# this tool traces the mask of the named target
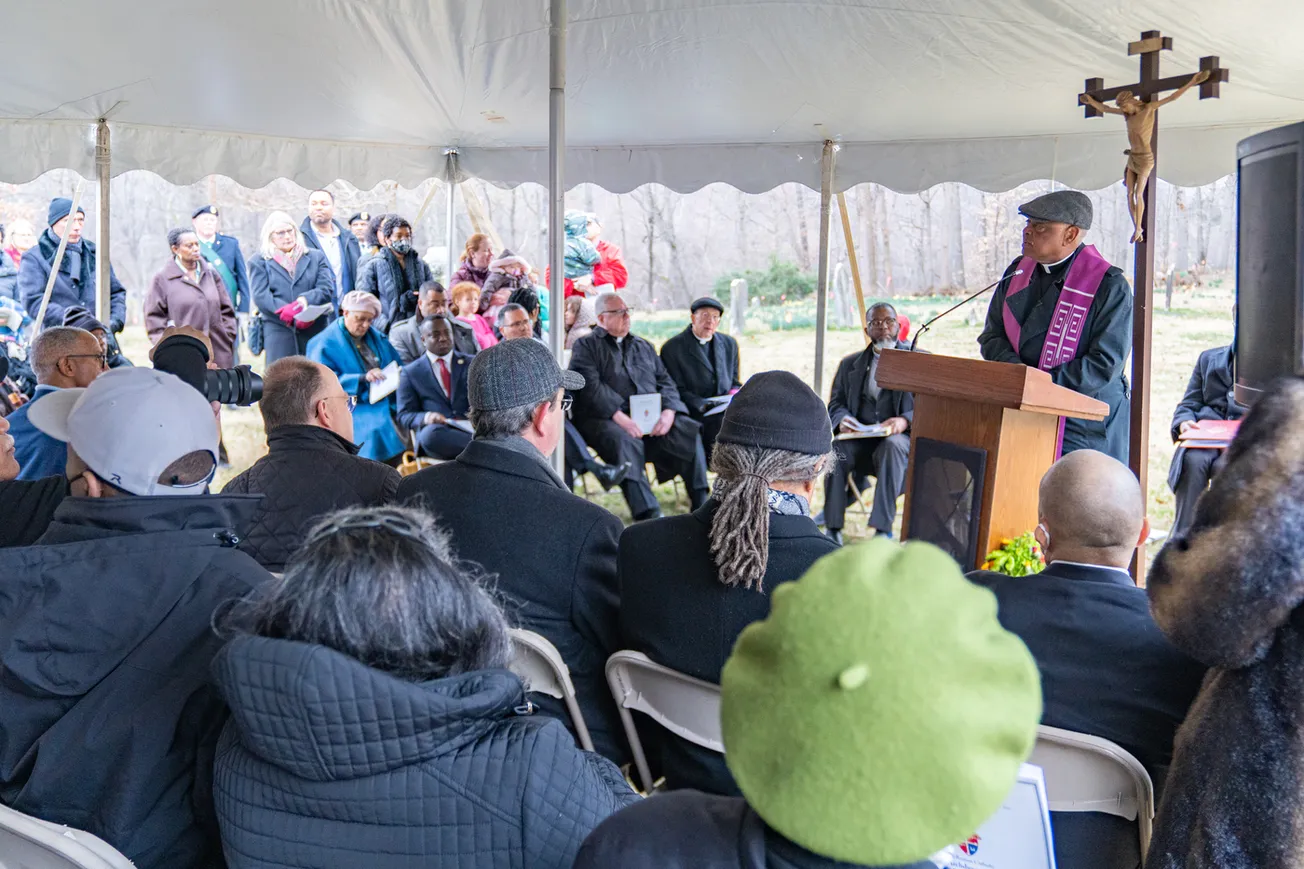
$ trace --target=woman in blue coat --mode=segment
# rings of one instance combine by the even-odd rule
[[[383,369],[391,363],[400,364],[399,356],[386,337],[371,325],[380,312],[380,301],[366,291],[352,291],[345,296],[341,306],[343,315],[308,343],[307,354],[309,358],[330,368],[337,375],[344,392],[359,399],[354,412],[354,438],[363,457],[388,463],[402,454],[404,444],[393,422],[394,393],[374,404],[369,401],[370,385],[384,379]]]
[[[287,356],[304,354],[311,339],[322,332],[333,316],[331,309],[308,323],[297,322],[295,316],[311,305],[334,304],[335,280],[329,262],[323,252],[306,247],[302,234],[287,214],[278,211],[271,214],[264,223],[260,237],[260,254],[249,259],[248,272],[254,302],[262,316],[267,365]]]

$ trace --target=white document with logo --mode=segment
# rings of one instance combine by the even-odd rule
[[[1002,806],[975,834],[964,841],[948,847],[931,859],[936,865],[956,869],[1055,869],[1054,855],[1048,803],[1043,772],[1040,767],[1026,763],[1021,766],[1016,784]]]
[[[312,323],[332,309],[332,305],[328,303],[317,305],[308,305],[294,317],[297,323],[304,324]]]
[[[657,423],[661,413],[661,395],[657,393],[636,395],[630,396],[630,416],[644,435],[650,434]]]
[[[393,362],[381,369],[385,379],[370,384],[369,397],[369,403],[374,404],[386,398],[398,389],[400,377],[399,366],[397,362]]]
[[[446,422],[448,426],[459,429],[469,434],[474,435],[474,429],[472,425],[468,420],[458,419],[451,419]]]

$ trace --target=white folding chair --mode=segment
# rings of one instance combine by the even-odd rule
[[[1146,855],[1151,837],[1155,807],[1153,784],[1147,771],[1137,759],[1118,745],[1102,738],[1041,725],[1029,763],[1042,767],[1045,776],[1049,808],[1053,812],[1098,812],[1117,816],[1137,823],[1142,859]]]
[[[578,704],[576,693],[566,665],[556,647],[544,637],[534,632],[522,629],[511,629],[511,635],[515,653],[510,668],[525,683],[527,691],[542,693],[563,700],[571,717],[580,748],[593,752],[594,748],[589,732]]]
[[[655,786],[631,712],[636,709],[679,737],[713,751],[724,753],[720,721],[720,690],[718,686],[686,675],[653,662],[644,654],[632,651],[618,651],[608,659],[605,670],[645,793],[651,794]]]
[[[5,806],[0,806],[0,869],[134,869],[132,862],[109,844],[89,833],[48,822],[21,813]]]

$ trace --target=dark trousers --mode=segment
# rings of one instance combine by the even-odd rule
[[[709,468],[715,442],[719,434],[724,417],[723,412],[711,416],[695,417],[702,427],[701,434],[705,456]]]
[[[633,516],[637,518],[659,508],[658,504],[646,475],[645,466],[648,461],[684,480],[693,510],[702,505],[709,496],[706,461],[700,435],[694,431],[692,436],[695,442],[694,456],[688,460],[667,452],[666,437],[653,437],[633,438],[611,420],[598,420],[588,419],[577,422],[578,431],[608,465],[618,465],[628,462],[631,469],[620,487]],[[681,425],[677,416],[675,426]]]
[[[1175,516],[1170,536],[1175,536],[1185,533],[1194,521],[1196,504],[1199,498],[1207,488],[1218,467],[1217,462],[1224,454],[1224,450],[1186,448],[1182,460],[1182,464],[1175,488]]]
[[[857,478],[867,475],[875,476],[876,482],[872,510],[869,525],[879,531],[891,532],[896,513],[896,500],[904,491],[910,444],[909,435],[898,434],[883,438],[870,438],[835,441],[834,448],[837,458],[834,469],[825,482],[825,525],[830,530],[842,530],[848,499],[847,477],[850,472]]]
[[[568,418],[565,422],[564,435],[565,478],[568,486],[573,486],[575,476],[584,474],[593,468],[595,464],[583,437]]]
[[[472,440],[472,435],[460,429],[445,425],[427,425],[416,432],[420,454],[444,460],[456,459]]]
[[[268,316],[265,312],[263,316],[264,328],[264,342],[265,364],[269,365],[282,358],[295,355],[305,355],[307,345],[310,339],[321,332],[324,327],[320,322],[309,329],[298,329],[285,326],[275,315]]]

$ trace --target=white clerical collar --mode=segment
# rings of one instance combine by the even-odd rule
[[[698,341],[700,345],[705,346],[713,340],[713,336],[705,339],[696,336],[694,336]]]
[[[1127,578],[1129,582],[1133,583],[1135,582],[1129,571],[1121,568],[1111,566],[1095,564],[1089,564],[1058,559],[1051,562],[1047,566],[1051,566],[1055,564],[1059,564],[1090,569],[1106,570],[1115,572]]]
[[[1054,263],[1046,264],[1045,263],[1041,264],[1042,268],[1047,272],[1048,272],[1062,264],[1072,257],[1077,251],[1076,247],[1069,255]]]
[[[626,336],[613,336],[617,344],[621,345]]]

